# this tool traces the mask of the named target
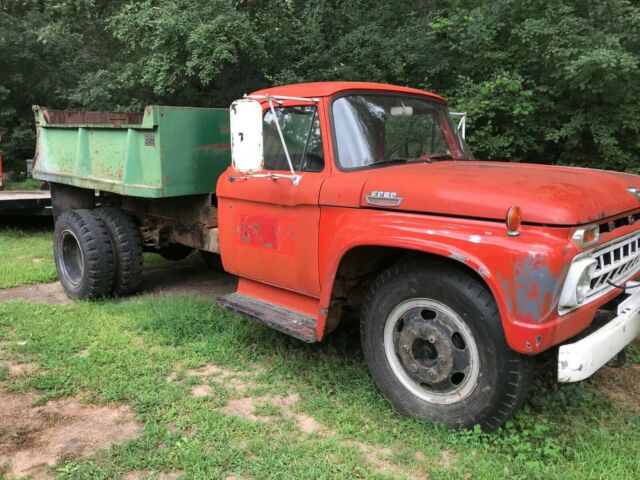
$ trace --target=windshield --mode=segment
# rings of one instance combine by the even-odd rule
[[[459,134],[444,104],[415,96],[408,96],[385,94],[359,94],[341,97],[335,100],[332,108],[339,165],[345,169],[355,169],[392,163],[402,163],[412,161],[429,161],[449,159],[472,159],[471,154],[466,144]]]

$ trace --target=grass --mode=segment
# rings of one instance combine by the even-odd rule
[[[51,231],[26,232],[16,228],[4,228],[0,226],[0,288],[7,288],[20,285],[55,281],[57,277],[53,256],[52,235]],[[145,253],[144,265],[146,270],[151,270],[159,268],[165,268],[170,265],[178,267],[201,261],[198,255],[194,254],[183,260],[178,262],[169,261],[154,253]]]
[[[21,230],[9,228],[0,228],[0,288],[6,288],[18,285],[54,281],[57,277],[52,252],[51,231],[43,231],[26,233]]]
[[[25,377],[5,378],[3,383],[20,392],[35,388],[50,398],[83,394],[93,403],[114,402],[130,405],[144,425],[141,437],[87,457],[61,461],[54,469],[60,479],[115,479],[132,470],[182,471],[184,478],[204,479],[236,477],[261,479],[338,478],[390,478],[395,471],[381,472],[367,457],[361,445],[388,452],[398,474],[420,468],[433,479],[486,478],[640,478],[640,418],[628,408],[607,401],[593,387],[593,381],[560,387],[541,375],[526,407],[504,428],[491,436],[477,431],[453,432],[433,424],[418,422],[398,415],[376,390],[368,374],[359,345],[357,327],[340,328],[325,344],[307,345],[217,308],[212,301],[187,296],[143,297],[124,302],[80,303],[64,306],[38,305],[18,302],[0,303],[0,335],[5,357],[36,363],[41,368]],[[327,427],[333,435],[303,434],[289,418],[281,417],[281,407],[268,401],[257,404],[255,414],[280,420],[262,423],[227,415],[221,410],[236,394],[225,381],[215,385],[211,396],[197,398],[189,395],[193,383],[178,375],[179,381],[169,382],[164,378],[179,366],[180,373],[209,363],[230,370],[255,374],[255,394],[300,395],[295,408],[310,415]],[[638,361],[637,351],[630,356]]]
[[[48,398],[90,393],[90,402],[117,402],[131,405],[145,425],[142,437],[88,458],[65,462],[58,466],[60,478],[116,478],[129,470],[184,471],[186,478],[224,478],[231,474],[262,478],[377,478],[384,476],[368,463],[356,445],[361,442],[394,451],[393,461],[409,470],[416,467],[415,451],[421,453],[431,478],[461,478],[468,473],[474,478],[633,478],[640,476],[640,434],[633,414],[612,404],[584,385],[558,388],[541,380],[525,410],[497,434],[487,435],[477,431],[455,432],[399,416],[375,390],[361,355],[356,332],[345,328],[324,345],[306,345],[217,309],[212,302],[190,297],[144,298],[129,302],[47,306],[13,302],[0,304],[0,328],[9,356],[35,362],[42,367],[32,378],[8,380],[15,390],[40,389]],[[257,423],[223,414],[220,410],[234,393],[219,384],[210,398],[192,398],[189,383],[169,383],[164,379],[178,364],[191,369],[209,362],[239,371],[262,370],[257,379],[261,392],[300,395],[300,407],[335,432],[335,436],[303,435],[292,422]],[[257,405],[256,415],[279,415],[279,408],[268,403]],[[443,450],[453,459],[447,466],[441,460]]]
[[[4,182],[3,188],[6,190],[40,190],[43,184],[44,183],[40,181],[32,178],[27,178],[27,179],[15,181],[8,181]]]

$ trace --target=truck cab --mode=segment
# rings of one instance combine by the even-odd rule
[[[112,209],[86,222],[107,225],[127,221],[130,237],[147,247],[166,248],[167,241],[219,253],[224,270],[240,277],[237,292],[217,299],[220,305],[306,342],[321,342],[347,318],[358,317],[364,354],[375,383],[400,411],[419,419],[430,419],[455,428],[481,425],[486,431],[499,427],[522,406],[532,380],[534,355],[558,349],[558,379],[567,382],[585,379],[618,354],[640,331],[640,293],[635,293],[640,258],[640,176],[566,167],[475,160],[440,96],[419,89],[363,82],[323,82],[276,87],[257,91],[231,104],[227,129],[228,145],[203,139],[188,152],[227,149],[230,165],[220,173],[212,193],[164,198],[138,199],[128,185],[101,184],[95,190],[111,189],[100,202]],[[65,248],[71,271],[78,270],[70,222],[56,228],[58,270],[65,279]],[[57,198],[54,185],[54,210],[95,209],[93,194],[79,202],[63,188]],[[95,265],[118,279],[118,243],[111,234],[114,267]],[[46,159],[38,159],[41,179],[64,182],[64,177],[46,173]],[[161,141],[162,133],[148,141],[155,124],[145,113],[145,143]],[[74,188],[94,186],[88,175],[73,181]],[[608,323],[595,326],[594,318],[607,311]]]
[[[274,88],[255,92],[246,99],[261,104],[264,158],[256,173],[244,177],[231,167],[218,181],[219,219],[228,228],[220,229],[220,247],[225,268],[241,277],[237,293],[220,300],[224,306],[251,316],[272,311],[271,325],[309,342],[319,341],[339,323],[345,310],[361,308],[362,338],[365,355],[379,387],[406,413],[421,416],[429,403],[440,405],[440,419],[469,406],[483,378],[499,375],[501,385],[526,385],[530,379],[530,357],[575,337],[592,323],[598,309],[624,294],[624,284],[639,272],[639,200],[634,191],[640,180],[634,175],[552,166],[476,161],[447,111],[446,101],[437,95],[415,89],[374,84],[336,82]],[[637,325],[618,340],[566,348],[559,365],[560,381],[583,380],[615,354],[638,333]],[[501,408],[481,423],[490,428],[502,423],[507,413],[522,399],[516,387],[503,395]]]

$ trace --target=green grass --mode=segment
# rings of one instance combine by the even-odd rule
[[[262,478],[383,478],[357,447],[359,442],[393,451],[393,461],[408,471],[420,464],[432,478],[461,478],[467,474],[474,478],[640,478],[640,435],[637,417],[630,411],[607,402],[586,384],[559,387],[541,379],[527,407],[502,430],[490,436],[476,431],[453,432],[429,423],[421,423],[398,415],[375,389],[365,367],[355,329],[342,329],[322,345],[307,345],[220,310],[212,302],[186,296],[162,298],[143,297],[130,302],[47,306],[13,302],[0,304],[0,334],[8,344],[5,355],[37,363],[42,369],[29,378],[6,380],[16,390],[37,389],[50,398],[90,392],[91,402],[117,402],[131,405],[145,426],[141,437],[90,457],[60,463],[57,470],[60,478],[117,478],[127,471],[149,469],[157,471],[182,470],[187,478],[224,478],[231,474]],[[194,398],[189,393],[192,381],[167,382],[165,378],[179,363],[184,370],[211,363],[233,370],[252,372],[258,370],[256,391],[283,395],[297,393],[300,397],[299,407],[332,430],[336,435],[302,434],[291,420],[261,423],[226,415],[220,410],[234,393],[221,382],[210,397]],[[267,402],[257,405],[256,415],[279,416],[279,408]],[[441,460],[444,450],[452,460],[446,466]]]
[[[10,181],[4,182],[3,188],[6,190],[40,190],[44,182],[31,178],[26,179],[17,181]]]
[[[0,288],[6,288],[26,284],[41,283],[55,281],[57,277],[53,256],[52,231],[26,232],[13,228],[4,228],[0,226]],[[159,255],[152,253],[145,253],[144,260],[145,271],[160,268],[187,266],[203,261],[195,253],[183,260],[177,262],[166,260]]]
[[[57,278],[52,252],[52,235],[50,231],[32,233],[26,233],[20,230],[8,228],[0,228],[0,288],[5,288],[25,284],[37,283],[53,281]]]

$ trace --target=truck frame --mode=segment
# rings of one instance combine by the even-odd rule
[[[132,294],[140,287],[143,250],[153,251],[177,260],[197,248],[213,264],[239,277],[237,292],[218,298],[219,305],[309,343],[323,341],[349,312],[359,312],[363,351],[376,385],[402,413],[459,428],[478,424],[487,431],[498,428],[522,406],[532,380],[534,355],[557,348],[559,381],[582,381],[618,354],[640,331],[640,294],[633,294],[640,266],[640,178],[634,175],[564,167],[475,161],[446,108],[446,101],[437,95],[413,88],[362,82],[321,82],[266,88],[233,103],[229,110],[150,106],[140,113],[64,112],[34,106],[38,138],[33,177],[50,182],[55,220],[54,253],[61,282],[70,298],[89,299]],[[593,325],[597,312],[613,312],[607,325]]]

